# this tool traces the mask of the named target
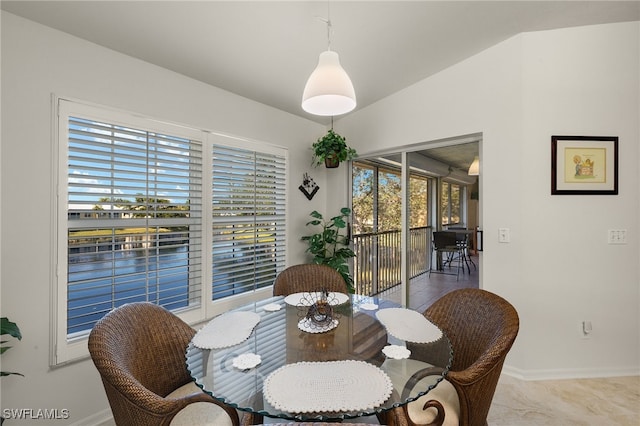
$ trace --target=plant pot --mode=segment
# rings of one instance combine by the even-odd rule
[[[332,154],[334,155],[328,156],[325,159],[325,164],[326,168],[337,168],[339,165],[339,161],[336,154]]]

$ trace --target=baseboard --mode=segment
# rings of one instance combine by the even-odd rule
[[[69,426],[111,426],[115,425],[113,418],[112,413],[110,409],[106,409],[97,413],[73,423]]]
[[[511,366],[505,365],[502,371],[505,374],[518,379],[530,381],[543,380],[578,379],[614,377],[635,376],[640,376],[640,367],[617,368],[601,369],[592,368],[576,369],[561,369],[539,370],[529,370],[519,369]]]

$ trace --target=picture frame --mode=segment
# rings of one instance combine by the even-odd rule
[[[618,136],[560,136],[554,135],[551,139],[551,195],[618,195]]]

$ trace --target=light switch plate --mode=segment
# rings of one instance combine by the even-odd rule
[[[510,241],[510,229],[508,228],[499,228],[499,242],[502,243],[509,243]]]

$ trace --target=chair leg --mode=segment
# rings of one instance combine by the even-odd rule
[[[456,275],[458,281],[459,279],[460,268],[464,271],[462,252],[460,251],[445,250],[441,251],[434,250],[435,261],[431,262],[428,272],[430,277],[432,272],[447,275]],[[454,261],[456,264],[456,269],[455,274],[452,270]],[[445,271],[448,266],[449,271]]]
[[[464,265],[466,265],[468,273],[470,274],[470,270],[469,261],[466,254],[466,251],[463,247],[462,252],[462,254],[464,262]],[[464,269],[464,266],[463,267]]]
[[[471,262],[472,265],[473,263],[474,269],[475,270],[477,270],[477,267],[475,263],[471,257],[470,254],[468,257],[470,262]]]
[[[451,267],[453,260],[453,255],[451,252],[447,252],[446,260],[443,263],[443,269],[447,264],[449,265],[449,269],[451,269]]]

